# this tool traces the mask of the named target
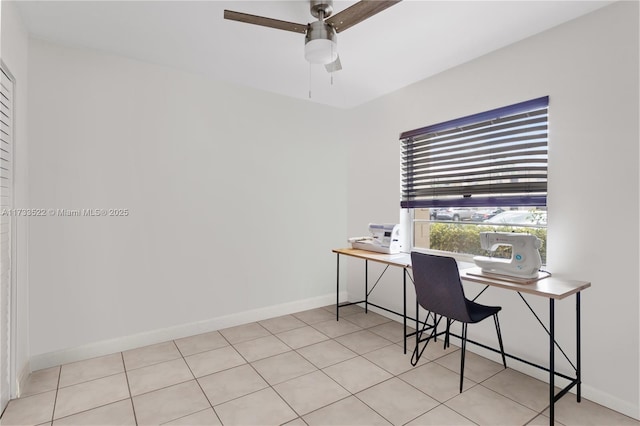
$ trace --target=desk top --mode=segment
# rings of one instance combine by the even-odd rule
[[[492,277],[482,276],[481,269],[477,267],[460,269],[460,278],[463,280],[506,289],[555,299],[563,299],[571,295],[581,291],[591,286],[591,282],[572,280],[568,280],[551,276],[529,284],[520,284],[502,280]],[[385,254],[358,249],[344,248],[346,249],[333,249],[332,252],[340,254],[400,267],[407,269],[411,269],[411,257],[410,253]]]
[[[405,268],[411,268],[411,255],[408,253],[386,254],[359,249],[347,248],[342,249],[333,249],[332,252],[377,262]]]
[[[460,276],[463,280],[507,289],[516,291],[556,299],[563,299],[571,295],[581,291],[591,286],[591,282],[563,279],[550,276],[528,284],[520,284],[492,277],[478,276],[482,274],[481,268],[475,267],[460,271]]]

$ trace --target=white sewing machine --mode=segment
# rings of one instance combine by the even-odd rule
[[[400,226],[396,224],[379,224],[369,223],[369,231],[372,236],[357,237],[349,238],[348,241],[351,245],[354,248],[372,251],[388,254],[394,254],[399,253],[401,248],[400,237]]]
[[[481,232],[480,237],[481,247],[492,252],[496,250],[499,246],[507,245],[512,247],[512,254],[510,259],[504,259],[482,256],[475,256],[474,260],[477,266],[481,267],[483,272],[507,275],[522,278],[534,278],[538,277],[538,271],[542,264],[539,250],[542,246],[542,240],[533,235],[522,233],[494,232]]]

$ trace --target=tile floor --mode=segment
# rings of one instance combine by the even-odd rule
[[[417,368],[411,367],[409,356],[402,353],[402,325],[356,306],[341,308],[341,321],[335,322],[335,306],[311,310],[38,371],[32,374],[21,398],[10,402],[0,421],[4,425],[281,425],[547,425],[547,387],[544,383],[471,353],[467,355],[464,392],[458,393],[459,350],[454,347],[444,351],[441,344],[429,345]],[[579,404],[569,395],[556,404],[557,425],[640,425],[635,420],[586,400]]]

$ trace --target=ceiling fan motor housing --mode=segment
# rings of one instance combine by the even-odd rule
[[[334,28],[320,20],[309,24],[307,30],[305,38],[305,59],[311,63],[320,64],[328,64],[334,62],[338,56],[337,45],[337,37]]]

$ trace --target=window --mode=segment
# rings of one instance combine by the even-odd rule
[[[405,132],[400,137],[402,148],[402,190],[401,207],[411,212],[412,247],[468,254],[483,254],[478,237],[479,232],[491,230],[533,233],[543,240],[541,255],[545,262],[546,232],[546,215],[548,139],[548,96]]]

